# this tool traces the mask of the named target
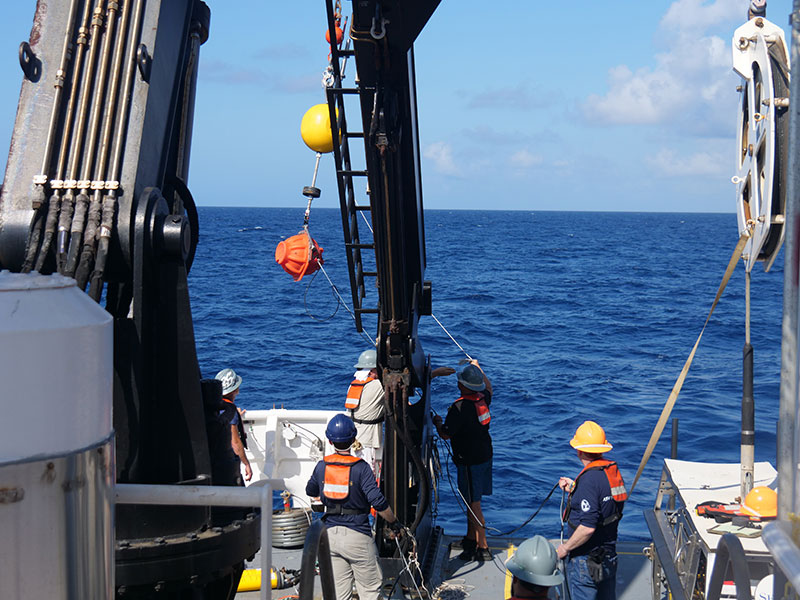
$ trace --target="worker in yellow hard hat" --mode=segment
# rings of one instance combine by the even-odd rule
[[[607,440],[603,428],[594,421],[586,421],[578,427],[570,443],[584,467],[575,480],[565,477],[560,478],[559,487],[569,493],[564,519],[570,530],[569,538],[557,548],[558,557],[566,560],[566,573],[571,600],[616,600],[615,586],[617,559],[616,549],[617,529],[627,495],[623,480],[616,463],[603,457],[613,447]]]

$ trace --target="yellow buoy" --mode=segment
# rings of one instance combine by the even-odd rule
[[[330,119],[329,114],[329,108],[327,104],[317,104],[309,109],[304,115],[301,122],[301,135],[304,142],[309,148],[316,152],[323,153],[330,153],[333,149],[333,144]]]
[[[238,587],[237,592],[256,591],[261,590],[262,577],[262,573],[261,569],[247,569],[243,571]],[[283,585],[283,577],[279,577],[279,574],[274,567],[270,570],[271,580],[271,589],[278,589],[279,584]]]

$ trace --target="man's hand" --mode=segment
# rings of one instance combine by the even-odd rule
[[[574,481],[567,477],[562,477],[559,479],[558,486],[559,488],[567,492],[571,492],[574,487]]]
[[[455,373],[455,369],[448,366],[439,367],[431,371],[431,378],[441,377],[442,376],[448,376]]]
[[[245,479],[246,481],[250,481],[252,477],[252,470],[250,464],[245,464]]]
[[[565,547],[564,544],[560,544],[557,548],[557,554],[558,558],[562,560],[566,558],[569,552]]]
[[[388,530],[386,537],[391,540],[394,539],[400,539],[403,534],[403,525],[398,519],[393,522],[388,524]]]

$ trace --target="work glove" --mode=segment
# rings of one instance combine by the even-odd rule
[[[386,538],[390,540],[402,538],[402,533],[404,528],[402,524],[399,520],[394,521],[394,522],[387,524],[387,532],[385,530]]]

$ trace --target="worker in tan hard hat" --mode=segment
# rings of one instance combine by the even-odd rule
[[[604,454],[613,448],[607,440],[603,428],[594,421],[586,421],[578,427],[570,444],[576,451],[583,468],[574,481],[564,476],[559,481],[559,487],[569,493],[564,519],[570,530],[570,537],[557,548],[558,557],[566,560],[567,582],[572,600],[616,600],[615,584],[617,563],[616,544],[618,525],[627,495],[623,480],[616,463],[605,458]]]

